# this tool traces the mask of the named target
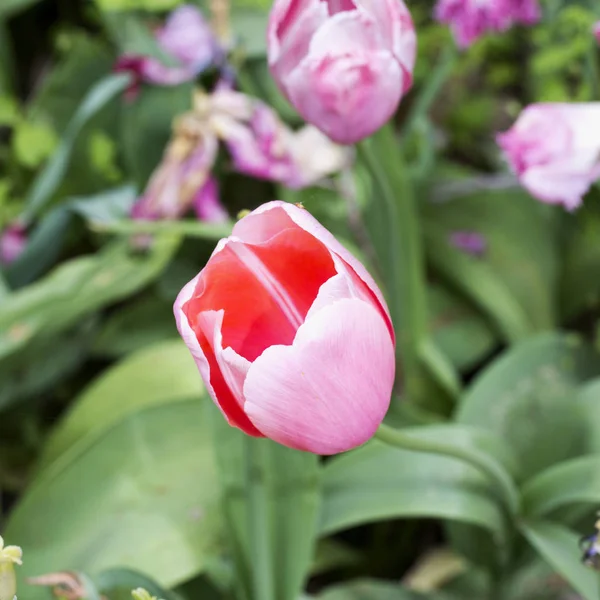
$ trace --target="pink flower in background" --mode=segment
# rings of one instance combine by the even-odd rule
[[[593,33],[599,45],[600,43],[600,21],[598,21],[594,24],[593,29]]]
[[[347,150],[335,144],[314,127],[306,126],[297,132],[290,130],[279,118],[271,108],[261,103],[256,102],[250,118],[245,122],[237,121],[221,133],[232,157],[235,169],[240,172],[254,177],[280,182],[292,189],[306,187],[341,169],[349,163],[350,158]]]
[[[27,244],[27,238],[25,228],[18,224],[13,224],[5,228],[3,232],[0,233],[0,264],[9,265],[19,258]]]
[[[227,213],[219,201],[217,181],[210,176],[219,151],[219,142],[223,142],[229,149],[235,170],[248,175],[281,183],[291,188],[301,188],[314,184],[348,165],[351,158],[349,151],[336,145],[310,125],[295,133],[283,123],[272,109],[259,101],[220,84],[212,94],[196,93],[194,110],[182,116],[175,125],[173,138],[166,150],[162,161],[153,174],[144,194],[133,207],[132,218],[149,220],[181,218],[193,207],[201,220],[216,222],[227,220]]]
[[[482,234],[472,231],[456,231],[451,233],[449,239],[452,246],[470,255],[478,257],[482,257],[485,253],[487,249],[487,240]]]
[[[174,309],[179,331],[192,354],[210,394],[230,424],[253,436],[265,436],[289,447],[321,454],[334,454],[361,445],[372,437],[388,410],[395,372],[394,334],[389,314],[381,292],[362,264],[358,261],[304,209],[282,202],[270,202],[236,223],[231,237],[220,241],[206,266],[179,294]]]
[[[467,47],[487,32],[503,32],[516,23],[527,25],[535,24],[541,18],[541,11],[537,0],[438,0],[435,10],[435,19],[450,25],[458,45],[463,48]]]
[[[380,128],[394,113],[402,97],[411,86],[416,50],[416,37],[410,13],[401,0],[276,0],[271,13],[268,30],[268,54],[271,71],[282,90],[304,119],[316,126],[335,142],[347,144],[357,142]]]
[[[182,5],[171,13],[164,26],[156,30],[155,35],[159,47],[175,64],[169,65],[154,57],[135,55],[124,55],[118,60],[115,70],[134,73],[135,81],[128,93],[130,97],[134,96],[141,80],[160,85],[176,85],[193,79],[213,62],[219,51],[218,43],[208,23],[197,8],[191,5]]]
[[[560,204],[570,210],[580,205],[583,197],[594,181],[600,177],[600,103],[587,103],[573,104],[550,103],[530,105],[522,112],[514,126],[508,131],[498,136],[497,140],[519,180],[532,196],[547,203]]]
[[[163,160],[152,176],[144,194],[135,204],[131,214],[132,218],[144,220],[177,219],[183,216],[193,207],[200,219],[211,222],[222,222],[227,220],[227,213],[218,200],[216,186],[210,175],[218,150],[218,141],[213,137],[208,135],[199,139],[194,139],[181,135],[175,137],[166,150]]]

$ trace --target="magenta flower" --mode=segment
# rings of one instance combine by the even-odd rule
[[[24,250],[27,244],[27,237],[25,229],[21,224],[12,224],[5,228],[3,232],[0,235],[0,264],[7,266],[17,260]]]
[[[461,48],[466,48],[487,32],[501,32],[506,30],[516,23],[527,25],[531,25],[539,21],[541,14],[538,0],[438,0],[435,10],[435,19],[450,25],[457,43]]]
[[[395,369],[394,334],[389,314],[381,292],[362,264],[354,257],[304,209],[282,202],[272,202],[262,206],[236,224],[230,237],[220,241],[206,266],[179,294],[174,309],[179,331],[195,360],[208,391],[230,424],[253,436],[270,438],[289,447],[321,454],[335,454],[361,445],[373,436],[389,407]]]
[[[473,256],[480,257],[484,255],[487,249],[487,242],[484,236],[478,232],[468,231],[455,231],[450,234],[450,242],[452,246],[464,252]]]
[[[182,5],[170,14],[164,26],[156,30],[155,35],[158,44],[162,51],[177,64],[170,67],[157,58],[137,55],[124,55],[117,62],[115,70],[134,73],[135,82],[128,93],[131,97],[135,94],[141,81],[168,86],[175,85],[192,80],[213,62],[219,51],[218,43],[208,23],[197,8],[191,5]]]
[[[498,143],[503,150],[512,169],[518,176],[521,183],[531,195],[542,201],[553,204],[561,204],[570,211],[580,205],[583,197],[594,181],[600,177],[600,103],[587,103],[573,104],[549,103],[530,105],[523,111],[512,128],[497,137]]]
[[[402,97],[411,86],[416,49],[416,37],[410,13],[401,0],[276,0],[271,13],[268,30],[268,54],[271,71],[282,90],[304,119],[317,127],[337,143],[350,144],[365,138],[381,127],[394,113]]]
[[[599,45],[600,43],[600,21],[598,21],[594,24],[593,29],[593,33]]]

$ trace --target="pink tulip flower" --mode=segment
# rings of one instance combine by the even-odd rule
[[[206,266],[179,294],[174,309],[179,331],[190,350],[211,396],[230,424],[253,436],[270,438],[289,447],[326,455],[342,452],[362,444],[372,437],[388,410],[395,372],[394,334],[388,310],[379,289],[362,264],[357,260],[303,208],[278,201],[265,204],[238,222],[229,238],[220,241]]]
[[[155,57],[126,54],[119,59],[115,68],[116,71],[133,73],[135,81],[128,93],[129,98],[135,97],[140,82],[144,81],[159,85],[171,86],[192,80],[212,63],[219,51],[218,44],[208,23],[197,8],[192,5],[182,5],[171,13],[164,25],[156,30],[155,37],[161,50],[177,64],[170,66]]]
[[[24,250],[27,244],[27,237],[24,227],[18,224],[11,224],[0,234],[0,264],[7,266],[17,260]]]
[[[599,45],[600,43],[600,21],[598,21],[594,24],[593,29],[593,33]]]
[[[368,136],[381,127],[394,113],[402,97],[411,86],[416,50],[416,37],[410,13],[401,0],[276,0],[271,13],[268,29],[268,55],[271,71],[281,89],[305,120],[314,125],[337,143],[351,144]]]
[[[531,25],[539,21],[541,14],[538,0],[438,0],[435,10],[435,18],[444,23],[450,24],[457,43],[462,48],[466,48],[488,31],[493,32],[501,32],[506,30],[514,24],[518,23],[526,25]]]
[[[527,107],[510,130],[498,136],[497,140],[514,172],[531,195],[542,201],[552,204],[561,204],[570,211],[580,205],[583,197],[594,181],[600,177],[600,102],[575,104],[559,103],[535,104]]]

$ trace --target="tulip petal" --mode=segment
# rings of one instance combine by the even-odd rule
[[[322,454],[334,454],[360,445],[371,438],[388,410],[394,378],[395,361],[393,344],[385,322],[376,308],[362,301],[353,299],[339,301],[320,310],[300,327],[292,346],[274,346],[267,349],[250,367],[244,384],[245,412],[262,433],[278,442],[290,447]]]
[[[192,329],[198,331],[198,316],[207,311],[225,310],[222,332],[224,347],[231,347],[236,353],[250,361],[254,360],[268,347],[275,344],[291,344],[298,327],[304,320],[322,284],[337,273],[329,251],[318,239],[296,226],[283,231],[265,243],[250,245],[230,237],[213,256],[201,274],[195,294],[183,308],[189,316]]]
[[[255,244],[264,243],[281,231],[298,227],[309,233],[320,241],[332,252],[343,260],[366,285],[372,294],[374,302],[379,306],[393,337],[393,328],[388,308],[384,298],[379,288],[365,267],[325,228],[305,209],[295,205],[281,201],[273,201],[263,205],[241,220],[234,226],[233,235],[248,243]]]
[[[208,392],[227,420],[231,425],[239,428],[247,434],[257,437],[262,436],[242,410],[241,401],[238,401],[227,384],[222,374],[213,347],[202,330],[199,335],[192,328],[184,308],[194,294],[201,276],[200,274],[183,288],[174,304],[174,314],[179,332],[192,355],[199,370]],[[213,338],[215,332],[214,327],[220,330],[223,315],[221,310],[220,313],[211,313],[219,318],[213,320]],[[238,363],[238,372],[230,378],[237,383],[240,368]],[[225,359],[230,363],[235,363],[230,356]]]

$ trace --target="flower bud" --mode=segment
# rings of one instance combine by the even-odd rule
[[[4,547],[4,542],[0,535],[0,600],[12,600],[16,598],[16,575],[14,569],[14,565],[22,565],[22,552],[21,548],[14,546],[8,546]]]
[[[402,97],[411,86],[416,50],[416,36],[410,14],[402,0],[276,0],[271,13],[268,30],[268,57],[272,73],[284,93],[302,116],[336,142],[348,144],[361,140],[380,128],[394,113]]]
[[[174,309],[179,331],[191,351],[210,394],[230,424],[255,437],[267,437],[289,447],[321,454],[334,454],[361,445],[374,435],[389,406],[395,371],[394,333],[387,307],[379,289],[362,264],[355,258],[303,208],[282,202],[270,202],[236,222],[231,237],[220,241],[206,266],[179,294]]]

